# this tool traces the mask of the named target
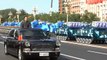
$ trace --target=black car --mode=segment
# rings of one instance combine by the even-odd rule
[[[59,50],[60,46],[60,41],[56,39],[56,38],[55,34],[45,31],[44,31],[40,29],[22,29],[18,28],[16,29],[12,29],[10,30],[6,39],[4,43],[4,47],[5,51],[4,49],[6,55],[9,54],[11,54],[17,57],[18,57],[19,60],[24,60],[28,57],[49,57],[50,59],[51,60],[57,60],[58,56],[59,58],[60,52],[60,48]]]

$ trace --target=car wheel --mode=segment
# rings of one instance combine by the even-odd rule
[[[25,58],[22,53],[21,49],[19,49],[18,52],[18,60],[25,60]]]
[[[8,55],[7,45],[4,45],[4,51],[5,55]]]

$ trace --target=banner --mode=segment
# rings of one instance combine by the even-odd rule
[[[86,3],[89,4],[94,4],[101,3],[105,0],[86,0]]]

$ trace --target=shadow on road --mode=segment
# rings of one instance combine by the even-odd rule
[[[26,60],[49,60],[49,58],[29,58]],[[63,56],[61,56],[57,59],[60,60],[73,60],[75,59],[71,59]]]

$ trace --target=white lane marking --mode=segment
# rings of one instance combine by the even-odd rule
[[[61,53],[61,55],[66,57],[71,58],[78,60],[85,60],[87,59],[80,58],[73,56],[68,55],[64,54]]]
[[[104,47],[104,46],[93,45],[89,44],[85,44],[73,42],[65,41],[60,41],[63,43],[75,44],[76,45],[87,46],[91,47],[100,48],[107,49],[107,46]]]
[[[107,53],[100,52],[88,50],[87,52],[92,53],[103,55],[107,55]]]
[[[4,42],[0,42],[0,44],[4,44]]]

